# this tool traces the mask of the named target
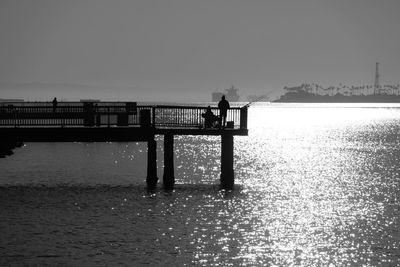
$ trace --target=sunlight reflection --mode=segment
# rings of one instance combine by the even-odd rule
[[[399,123],[395,126],[389,122],[399,121],[400,116],[398,109],[330,108],[281,108],[257,107],[250,111],[249,127],[251,144],[240,138],[236,146],[239,154],[248,156],[245,160],[241,157],[237,157],[238,170],[241,183],[262,196],[254,202],[249,199],[249,205],[256,205],[255,210],[260,209],[262,213],[249,213],[263,222],[252,226],[261,229],[252,229],[253,232],[269,232],[262,251],[271,251],[271,262],[280,265],[327,265],[331,263],[340,265],[350,261],[354,258],[360,257],[360,262],[368,263],[370,257],[375,251],[363,242],[353,241],[365,238],[369,225],[360,226],[361,222],[374,222],[377,215],[383,212],[383,205],[371,198],[376,190],[385,190],[377,176],[380,172],[370,172],[380,164],[376,154],[379,147],[386,150],[391,143],[399,144],[399,136],[390,136],[390,132],[398,128]],[[245,257],[254,259],[261,255],[253,252],[260,250],[260,246],[254,245],[241,250]],[[392,143],[376,142],[380,135]],[[385,167],[387,162],[382,161]]]

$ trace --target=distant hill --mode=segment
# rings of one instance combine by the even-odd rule
[[[294,87],[286,87],[284,88],[286,92],[273,102],[289,102],[312,103],[400,103],[400,85],[389,85],[376,87],[370,86],[346,86],[342,85],[339,87],[329,87],[325,88],[317,84],[304,84]]]

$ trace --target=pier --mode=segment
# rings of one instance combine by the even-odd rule
[[[122,141],[147,142],[148,151],[147,156],[147,172],[146,183],[149,188],[155,188],[158,182],[157,171],[157,145],[155,135],[162,135],[164,139],[164,163],[163,188],[170,189],[175,185],[174,166],[174,135],[212,135],[221,137],[221,168],[220,181],[222,189],[234,189],[234,136],[248,136],[247,121],[247,107],[234,107],[229,109],[227,115],[227,124],[225,128],[215,127],[205,128],[202,114],[206,112],[206,106],[176,105],[138,105],[134,102],[100,102],[96,103],[90,102],[85,103],[77,102],[61,102],[54,106],[48,102],[28,102],[8,103],[0,103],[0,156],[12,155],[12,149],[20,145],[24,142],[103,142]],[[213,113],[219,117],[219,108],[212,107]]]

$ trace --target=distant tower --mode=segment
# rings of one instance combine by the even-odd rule
[[[379,74],[379,64],[377,61],[376,66],[375,75],[374,90],[374,94],[379,94],[380,92]]]

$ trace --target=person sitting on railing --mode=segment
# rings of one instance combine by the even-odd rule
[[[218,120],[218,116],[214,115],[214,113],[212,111],[210,106],[208,106],[205,113],[202,114],[202,118],[203,116],[205,120],[204,122],[204,126],[205,128],[209,128],[213,127],[213,126]]]

